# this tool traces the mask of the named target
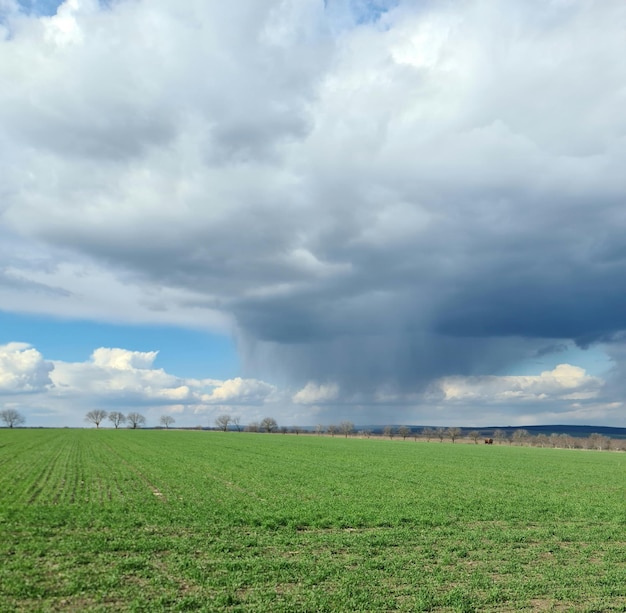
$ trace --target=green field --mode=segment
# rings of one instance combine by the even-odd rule
[[[588,451],[240,433],[106,430],[1,430],[0,439],[0,611],[491,611],[626,611],[626,454]]]

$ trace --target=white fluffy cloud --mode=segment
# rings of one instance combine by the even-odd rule
[[[213,382],[215,386],[211,393],[202,395],[202,401],[207,403],[224,405],[228,404],[239,405],[260,405],[265,403],[276,391],[276,387],[272,385],[262,381],[251,379],[243,379],[238,377],[233,379],[217,382]]]
[[[262,405],[275,390],[274,386],[261,381],[239,378],[223,381],[211,379],[200,380],[178,377],[152,366],[159,352],[139,352],[116,348],[99,348],[94,351],[89,361],[76,363],[56,361],[52,379],[54,386],[52,393],[58,397],[80,396],[104,404],[117,404],[130,407],[136,404],[147,406],[187,405],[191,407],[204,404]]]
[[[41,392],[52,386],[51,373],[55,367],[52,363],[44,360],[41,353],[27,344],[15,342],[0,346],[0,394],[15,394]]]
[[[105,369],[132,371],[150,369],[158,354],[156,351],[150,352],[142,352],[132,351],[116,348],[99,348],[94,351],[92,355],[92,361],[95,366]]]
[[[545,371],[535,376],[497,376],[475,377],[445,377],[437,383],[446,401],[464,401],[471,400],[492,403],[527,401],[525,402],[564,400],[586,400],[598,397],[602,390],[603,379],[587,375],[583,368],[566,364],[561,364],[551,371]]]
[[[318,384],[314,382],[308,382],[305,387],[294,394],[292,400],[297,404],[312,404],[329,402],[337,399],[339,395],[339,387],[336,383],[322,384]]]
[[[154,365],[158,351],[142,352],[116,348],[99,348],[94,350],[89,360],[82,362],[46,361],[39,351],[24,343],[11,343],[0,347],[0,392],[7,406],[29,409],[35,412],[44,425],[81,424],[84,412],[95,405],[112,410],[145,410],[154,413],[165,411],[192,415],[198,413],[213,411],[217,407],[236,409],[255,407],[260,408],[276,399],[277,388],[260,380],[237,378],[226,380],[182,378],[172,375]],[[30,398],[22,398],[26,392]]]
[[[71,403],[74,408],[72,417],[75,423],[80,413],[80,409],[94,405],[111,410],[167,410],[171,406],[193,404],[197,398],[182,379],[169,374],[160,369],[150,368],[150,361],[155,357],[149,354],[118,350],[96,350],[89,361],[74,363],[55,361],[54,387],[43,402],[55,406]],[[134,360],[144,363],[148,367],[136,367],[131,365]],[[101,354],[110,352],[115,354],[112,362]]]

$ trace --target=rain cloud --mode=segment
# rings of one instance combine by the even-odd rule
[[[105,5],[93,0],[66,0],[51,17],[27,12],[5,1],[0,19],[0,164],[0,234],[8,244],[30,245],[0,270],[0,297],[10,310],[32,311],[32,288],[50,288],[49,311],[110,320],[141,319],[210,328],[237,335],[246,377],[211,393],[266,399],[281,385],[302,406],[358,406],[374,419],[376,399],[398,397],[408,407],[440,398],[432,389],[463,390],[461,395],[502,393],[492,379],[517,363],[565,346],[614,345],[612,356],[618,364],[626,321],[623,284],[626,277],[626,184],[622,178],[626,160],[626,5],[620,0],[530,1],[513,6],[478,0],[449,3],[245,0],[224,3],[118,2]],[[518,381],[504,381],[521,391],[560,380],[559,369],[526,387]],[[95,298],[100,277],[113,289],[108,310]],[[580,387],[591,386],[600,403],[602,386],[579,373]]]

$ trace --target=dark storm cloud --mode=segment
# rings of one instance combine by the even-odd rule
[[[310,380],[339,382],[341,392],[395,386],[408,394],[444,375],[486,375],[503,372],[508,364],[559,347],[570,339],[584,346],[626,330],[625,300],[626,256],[623,167],[626,160],[624,3],[531,2],[506,8],[478,0],[455,4],[395,2],[329,4],[316,0],[262,3],[241,1],[209,6],[119,2],[103,13],[95,4],[67,4],[52,21],[21,23],[14,38],[3,42],[2,78],[16,81],[0,95],[0,113],[4,121],[0,154],[7,170],[3,223],[11,232],[65,248],[116,273],[125,283],[195,292],[179,299],[177,319],[200,304],[233,317],[250,375],[270,373],[300,386]]]

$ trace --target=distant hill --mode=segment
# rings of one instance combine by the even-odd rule
[[[465,427],[461,428],[462,432],[462,436],[466,436],[470,431],[476,430],[480,432],[482,437],[487,437],[493,435],[494,430],[498,429],[504,431],[508,437],[516,430],[525,429],[532,435],[544,434],[549,435],[553,433],[560,434],[565,434],[576,437],[585,438],[594,433],[600,434],[615,439],[626,439],[626,428],[585,425],[568,425],[559,424],[555,425],[514,426]],[[385,426],[375,425],[357,426],[356,431],[365,429],[370,430],[376,434],[381,434]],[[421,432],[425,427],[429,427],[434,428],[434,426],[417,426],[408,426],[413,431]],[[394,425],[394,428],[399,427]]]
[[[550,434],[555,433],[560,434],[564,433],[572,436],[584,438],[593,433],[601,434],[614,439],[626,439],[626,428],[609,427],[605,426],[577,425],[540,425],[536,426],[521,426],[533,435],[542,434]],[[506,430],[507,434],[521,428],[510,427],[500,429]]]

